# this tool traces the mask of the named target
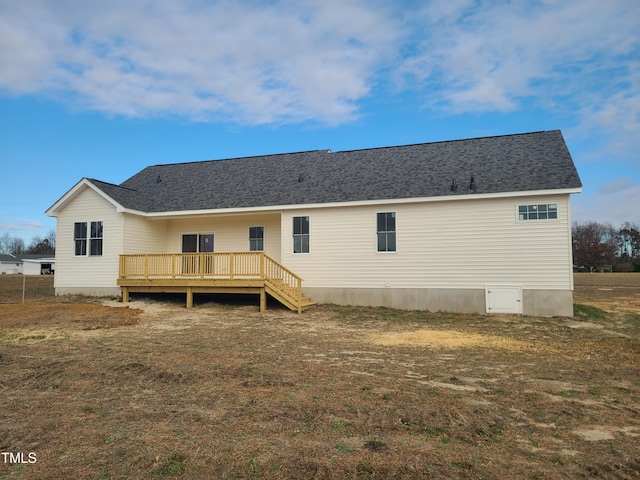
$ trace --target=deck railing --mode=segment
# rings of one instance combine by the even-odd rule
[[[221,253],[186,253],[164,254],[120,254],[119,279],[148,279],[157,281],[164,279],[240,280],[245,279],[258,279],[270,282],[271,286],[287,294],[291,298],[299,301],[302,297],[302,279],[294,273],[263,252],[225,252]]]

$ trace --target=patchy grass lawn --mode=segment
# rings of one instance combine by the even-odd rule
[[[318,306],[301,315],[273,306],[261,315],[256,304],[208,298],[185,310],[182,297],[177,302],[140,300],[125,306],[112,300],[92,305],[65,298],[0,306],[0,443],[2,452],[23,453],[24,463],[0,462],[0,477],[29,479],[252,478],[639,478],[640,466],[640,313],[620,298],[636,299],[640,287],[581,286],[577,280],[575,318],[473,315],[403,311],[381,308]]]

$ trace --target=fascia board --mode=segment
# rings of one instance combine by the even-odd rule
[[[63,208],[67,203],[71,201],[86,188],[90,188],[114,206],[118,212],[122,212],[126,210],[124,207],[92,183],[87,178],[83,178],[48,209],[44,212],[47,216],[56,217],[59,210]]]
[[[497,193],[487,194],[464,194],[452,196],[428,197],[421,197],[402,199],[374,200],[347,202],[335,202],[310,204],[276,205],[252,207],[199,210],[173,211],[145,213],[135,211],[135,214],[142,215],[150,219],[165,219],[192,216],[243,214],[279,212],[286,210],[292,210],[345,207],[419,203],[429,203],[451,201],[463,201],[467,200],[535,196],[565,194],[574,194],[582,192],[582,188],[572,188],[570,189],[560,189]]]

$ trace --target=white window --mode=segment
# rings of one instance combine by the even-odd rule
[[[74,232],[75,254],[77,256],[85,256],[87,251],[87,222],[75,222],[74,225]]]
[[[293,217],[293,253],[309,253],[309,242],[310,238],[309,227],[309,216],[301,216],[297,217]]]
[[[540,204],[518,205],[518,220],[522,221],[533,220],[553,220],[558,218],[558,211],[557,204]]]
[[[383,212],[381,213],[377,213],[377,252],[396,252],[396,212]]]
[[[250,251],[264,251],[264,227],[260,226],[261,227],[249,227],[249,241]]]
[[[103,223],[100,221],[91,222],[90,231],[90,256],[101,256],[103,249]]]
[[[87,256],[87,246],[89,246],[89,256],[102,256],[103,252],[103,221],[93,221],[91,222],[74,222],[74,250],[76,256]]]

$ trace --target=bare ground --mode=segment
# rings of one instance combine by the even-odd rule
[[[84,299],[42,297],[37,301],[0,305],[0,441],[1,452],[24,453],[24,463],[0,462],[0,478],[27,479],[248,478],[640,478],[640,274],[615,279],[607,274],[583,274],[595,277],[576,276],[576,315],[572,318],[472,315],[329,306],[315,307],[300,316],[271,304],[267,313],[259,314],[256,299],[202,297],[194,309],[184,309],[182,297],[140,298],[126,306],[112,299],[89,305]],[[12,289],[0,280],[0,298]]]

